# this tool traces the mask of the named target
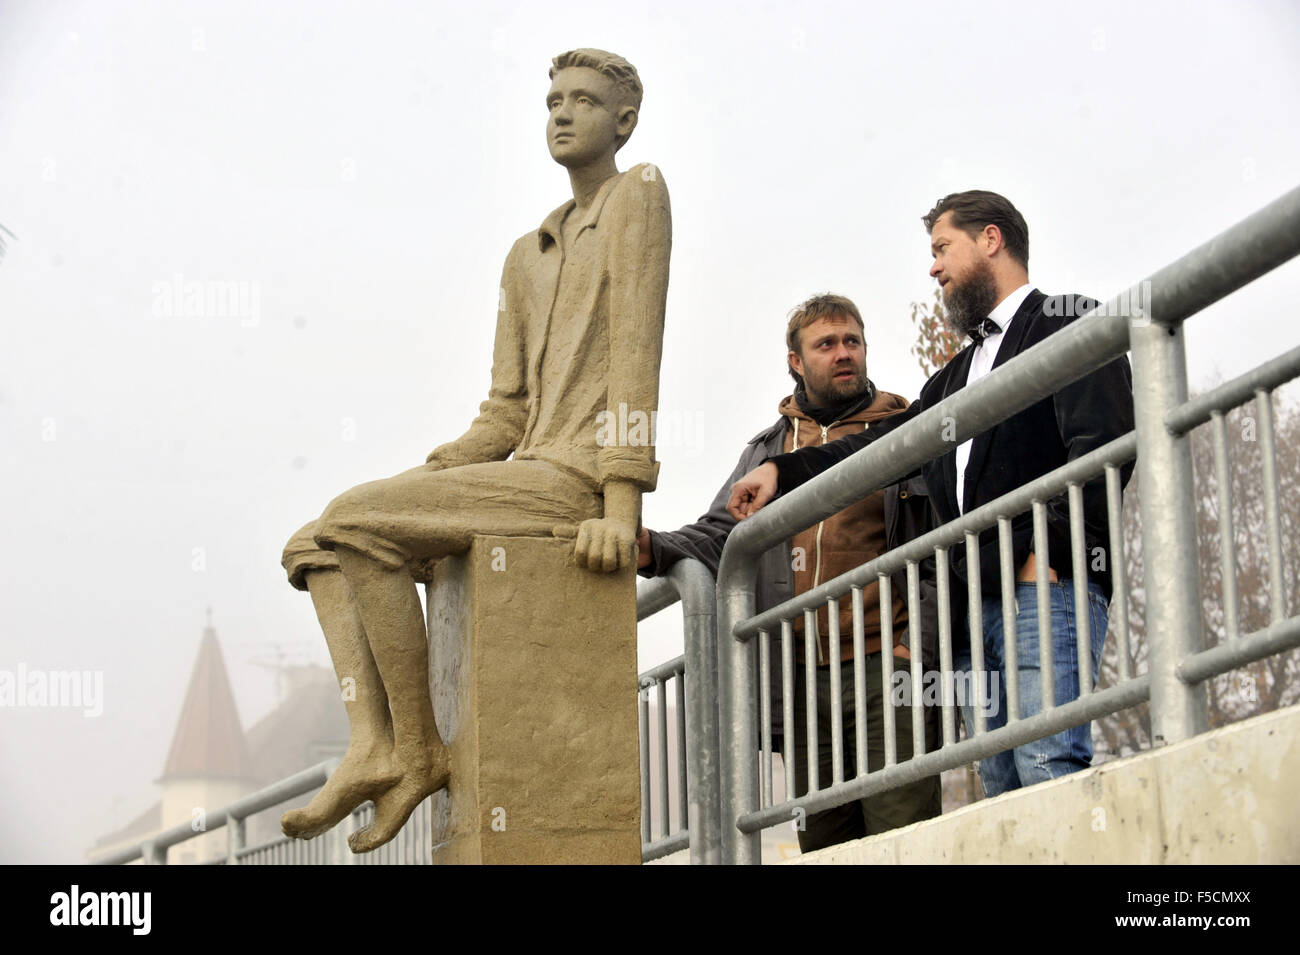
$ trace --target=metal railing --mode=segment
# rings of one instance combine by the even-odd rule
[[[166,865],[168,849],[225,827],[227,832],[226,854],[206,861],[202,864],[239,865],[429,864],[432,852],[432,797],[423,801],[392,841],[369,853],[353,854],[346,843],[349,835],[373,821],[374,806],[367,801],[329,831],[308,841],[281,836],[253,846],[246,845],[247,820],[253,815],[320,788],[340,762],[337,758],[322,762],[246,796],[205,816],[203,829],[195,829],[191,823],[181,823],[129,847],[111,852],[96,860],[97,864],[120,865],[140,860],[147,864]]]
[[[684,621],[684,655],[639,674],[638,691],[642,809],[642,860],[650,861],[689,847],[691,864],[715,864],[720,861],[720,835],[715,593],[713,577],[703,563],[689,558],[675,563],[665,576],[642,582],[637,589],[637,618],[639,622],[681,601]],[[674,683],[676,731],[675,765],[678,783],[676,827],[672,826],[670,807],[667,683]],[[657,787],[660,822],[658,834],[652,834],[651,730],[649,698],[652,690],[656,698]]]
[[[1300,253],[1300,192],[1298,188],[1065,328],[743,522],[729,536],[718,574],[719,674],[722,749],[722,857],[728,863],[758,863],[760,829],[812,812],[892,789],[1151,699],[1154,746],[1186,739],[1207,728],[1202,680],[1300,643],[1300,617],[1285,617],[1270,391],[1300,372],[1299,348],[1202,397],[1188,402],[1182,322],[1197,312]],[[755,568],[761,553],[850,505],[1131,350],[1136,430],[936,530],[760,615],[755,615]],[[839,599],[852,600],[855,686],[860,701],[863,687],[862,587],[878,579],[882,606],[890,605],[890,574],[906,569],[912,646],[918,646],[918,564],[932,555],[936,561],[943,738],[940,750],[925,754],[920,705],[913,708],[914,756],[897,763],[890,701],[892,632],[889,614],[881,614],[886,766],[871,773],[859,758],[857,778],[844,781],[841,721],[832,728],[834,779],[821,789],[810,764],[808,794],[772,806],[770,684],[771,634],[781,632],[784,727],[792,726],[791,622],[803,613],[809,640],[815,612],[826,606],[832,647],[839,638]],[[1113,558],[1121,645],[1120,682],[1104,690],[1095,689],[1088,651],[1080,653],[1080,696],[1053,706],[1047,589],[1047,502],[1063,493],[1068,497],[1074,580],[1087,579],[1082,530],[1082,484],[1104,474],[1112,547],[1120,546],[1120,468],[1137,455],[1148,605],[1160,610],[1148,618],[1149,672],[1130,673],[1123,555]],[[1259,404],[1271,565],[1272,623],[1259,633],[1238,637],[1231,626],[1226,644],[1204,650],[1194,522],[1194,494],[1188,431],[1200,422],[1215,421],[1217,468],[1226,469],[1221,414],[1253,396]],[[948,547],[965,543],[968,567],[972,672],[983,673],[977,534],[998,528],[1004,627],[1014,634],[1014,575],[1011,557],[1011,519],[1029,510],[1033,515],[1044,705],[1041,713],[1019,719],[1013,640],[1007,640],[1008,722],[987,731],[978,704],[972,738],[957,743],[953,708],[952,633],[947,567]],[[1087,590],[1075,588],[1081,648],[1087,648]],[[784,732],[787,793],[794,793],[789,731]],[[910,667],[913,700],[921,698],[921,666]],[[1224,568],[1231,568],[1231,534],[1224,534]],[[1147,300],[1151,314],[1133,305]]]
[[[208,864],[273,865],[424,865],[432,863],[432,801],[434,797],[429,797],[419,804],[392,840],[369,852],[358,854],[352,853],[347,843],[350,834],[370,824],[374,817],[374,804],[367,802],[356,808],[341,822],[326,833],[308,840],[279,836],[258,845],[237,849],[232,863],[230,855],[213,860]]]

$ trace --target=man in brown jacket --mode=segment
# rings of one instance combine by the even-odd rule
[[[715,574],[725,541],[736,521],[725,510],[732,482],[770,457],[805,446],[824,444],[907,408],[906,399],[877,389],[867,376],[863,320],[853,301],[830,293],[811,298],[793,311],[787,329],[788,365],[797,389],[780,403],[781,419],[749,442],[732,476],[723,485],[707,514],[674,532],[641,531],[637,571],[645,576],[660,576],[682,557],[701,559]],[[757,609],[762,611],[809,590],[930,529],[932,519],[924,480],[917,479],[885,488],[799,534],[784,547],[774,548],[762,556],[758,572]],[[803,852],[935,817],[941,811],[939,777],[934,777],[814,815],[796,827]],[[827,610],[818,612],[815,637],[817,708],[817,789],[833,782],[831,665],[839,665],[843,721],[844,779],[857,775],[851,601],[841,601],[840,646],[829,646]],[[882,666],[878,583],[863,590],[867,691],[868,770],[884,766],[884,698],[881,687]],[[922,585],[922,649],[909,648],[905,574],[893,578],[890,613],[893,622],[895,687],[906,678],[913,660],[933,661],[937,628],[932,569]],[[804,621],[794,622],[796,653],[793,744],[797,795],[808,792]],[[908,759],[913,751],[911,707],[894,705],[897,760]],[[774,745],[780,748],[781,714],[779,666],[773,666]],[[933,710],[925,708],[923,724],[927,752],[937,747],[937,724]]]

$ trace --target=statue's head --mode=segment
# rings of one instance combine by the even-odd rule
[[[547,96],[548,117],[547,141],[552,157],[560,164],[570,168],[586,165],[616,152],[630,137],[636,125],[643,91],[636,69],[622,57],[600,50],[583,48],[564,53],[554,58],[550,73],[552,84]]]

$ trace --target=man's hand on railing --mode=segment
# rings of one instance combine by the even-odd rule
[[[638,570],[647,567],[651,561],[651,546],[649,529],[643,527],[636,538],[637,556],[636,566]]]
[[[766,462],[748,473],[733,485],[726,511],[739,521],[753,515],[774,497],[777,491],[778,475],[776,465],[770,462]]]

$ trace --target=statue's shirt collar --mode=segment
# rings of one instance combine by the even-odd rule
[[[538,230],[539,251],[546,252],[549,243],[560,245],[561,228],[565,218],[576,205],[575,200],[571,199],[551,212],[544,220]],[[619,173],[608,178],[600,187],[587,210],[584,218],[575,236],[585,229],[596,227],[602,210],[608,196],[616,184],[625,173]]]

